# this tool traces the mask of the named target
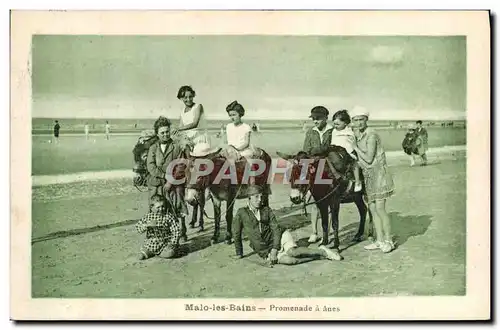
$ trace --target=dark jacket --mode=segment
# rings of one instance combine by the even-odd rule
[[[321,155],[326,153],[330,147],[333,127],[331,125],[327,124],[325,133],[323,133],[323,139],[321,142],[320,134],[318,130],[314,127],[309,129],[306,134],[303,146],[303,151],[310,155]]]
[[[259,228],[259,222],[247,205],[246,207],[239,208],[233,221],[233,235],[236,253],[236,255],[243,256],[242,233],[244,233],[248,238],[250,243],[250,247],[263,258],[266,258],[273,247],[279,251],[281,248],[281,238],[283,230],[279,225],[271,208],[264,206],[259,210],[260,214],[262,229],[262,233]]]
[[[147,169],[149,174],[148,179],[148,186],[155,187],[166,184],[165,174],[168,166],[173,160],[181,158],[182,152],[181,148],[178,145],[171,142],[167,144],[167,147],[164,154],[161,150],[160,143],[161,142],[157,141],[149,148],[147,159]],[[173,169],[168,169],[171,171]]]

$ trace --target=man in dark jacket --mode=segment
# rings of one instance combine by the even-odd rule
[[[325,154],[328,150],[330,146],[333,126],[327,123],[329,112],[325,107],[321,106],[315,106],[311,111],[310,118],[314,121],[314,126],[307,131],[306,134],[303,146],[303,150],[309,155],[317,156]]]
[[[337,149],[333,152],[331,144],[333,126],[327,122],[329,113],[328,109],[322,106],[315,106],[311,111],[310,118],[313,120],[314,126],[307,131],[306,134],[303,146],[303,150],[310,156],[317,157],[326,157],[330,167],[332,169],[332,173],[336,180],[343,181],[346,179],[342,176],[346,169],[346,163],[343,158],[340,150]]]
[[[298,247],[290,231],[281,228],[271,208],[261,205],[262,189],[258,186],[250,186],[248,191],[249,197],[248,205],[239,209],[233,221],[233,234],[236,254],[236,258],[243,258],[243,254],[242,234],[245,233],[250,243],[250,247],[262,258],[274,264],[276,263],[290,265],[302,263],[321,258],[333,260],[341,260],[342,258],[339,253],[324,246],[317,248]]]
[[[171,162],[183,157],[182,149],[178,144],[174,143],[170,136],[170,128],[171,124],[170,120],[164,117],[159,117],[154,124],[154,130],[158,137],[158,141],[153,144],[148,150],[147,163],[147,168],[149,175],[147,180],[148,189],[149,187],[150,198],[156,194],[160,195],[168,199],[174,205],[175,209],[178,213],[181,220],[181,240],[187,240],[185,222],[185,217],[188,213],[187,206],[184,201],[184,187],[180,186],[172,186],[172,183],[167,180],[167,174],[172,176],[173,172]]]

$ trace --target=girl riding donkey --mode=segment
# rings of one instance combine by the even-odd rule
[[[221,213],[221,202],[226,201],[226,217],[227,229],[225,243],[231,243],[233,234],[231,230],[234,204],[237,199],[243,199],[248,197],[248,189],[256,185],[261,186],[263,193],[263,205],[268,206],[271,190],[268,180],[271,163],[271,158],[264,150],[254,147],[250,140],[252,130],[248,124],[242,122],[241,117],[246,113],[242,105],[235,101],[225,107],[232,122],[226,126],[227,147],[221,148],[213,148],[207,143],[198,143],[190,154],[193,159],[208,159],[214,165],[211,171],[200,177],[195,173],[200,170],[194,166],[190,166],[189,178],[187,186],[186,200],[193,205],[204,204],[203,196],[206,189],[210,190],[209,195],[212,200],[214,208],[214,220],[215,224],[212,242],[217,242],[219,234],[219,228]],[[253,159],[263,161],[256,168]],[[235,170],[236,183],[232,178],[231,170]],[[264,166],[261,172],[260,165]]]
[[[251,137],[252,129],[250,125],[242,121],[242,118],[245,114],[245,110],[243,106],[235,100],[226,107],[226,110],[231,121],[226,127],[226,139],[227,145],[224,150],[226,156],[231,160],[236,161],[243,158],[249,159],[258,156],[258,151],[251,142]]]
[[[207,125],[205,117],[205,111],[202,104],[193,102],[196,95],[194,89],[190,86],[181,86],[177,94],[177,98],[183,102],[184,108],[180,115],[180,126],[172,131],[172,135],[177,137],[181,141],[187,144],[190,148],[191,151],[197,143],[210,143],[207,129]]]

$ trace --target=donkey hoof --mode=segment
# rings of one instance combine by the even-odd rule
[[[232,239],[230,238],[226,238],[225,241],[226,244],[228,245],[232,244]]]
[[[218,239],[216,238],[211,238],[210,242],[212,246],[213,245],[216,245],[218,243]]]
[[[187,236],[183,235],[185,236],[181,236],[179,239],[179,242],[182,243],[186,243],[187,241]]]
[[[329,244],[329,242],[327,238],[326,240],[324,239],[322,240],[321,241],[319,245],[319,246],[323,246],[321,245],[325,246]]]
[[[362,237],[363,236],[355,236],[352,240],[352,242],[361,242],[363,240]]]
[[[195,224],[194,223],[190,223],[189,225],[191,229],[195,228]]]
[[[199,232],[204,232],[204,227],[200,227],[198,231]]]

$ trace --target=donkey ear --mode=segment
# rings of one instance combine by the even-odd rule
[[[279,157],[284,159],[286,160],[290,160],[296,157],[293,155],[286,154],[279,151],[276,152]]]

